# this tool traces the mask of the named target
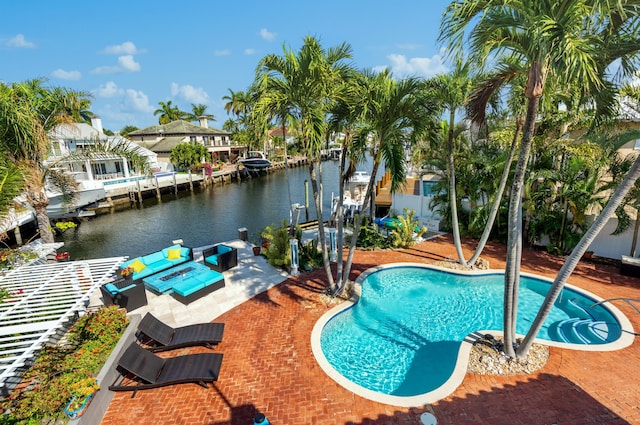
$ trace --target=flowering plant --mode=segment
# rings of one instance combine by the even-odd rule
[[[128,266],[121,270],[121,275],[122,277],[126,277],[131,276],[134,272],[134,271],[133,267]]]
[[[79,409],[85,402],[87,397],[90,396],[100,389],[100,385],[97,383],[96,379],[91,377],[87,377],[80,380],[70,385],[70,392],[72,395],[72,399],[69,404],[68,410],[73,411]]]

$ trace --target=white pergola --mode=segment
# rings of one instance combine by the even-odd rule
[[[0,286],[10,292],[11,296],[0,303],[0,396],[6,396],[20,380],[22,371],[31,364],[41,349],[47,344],[56,342],[79,316],[85,314],[91,293],[101,285],[112,279],[120,263],[126,260],[125,256],[100,259],[28,265],[12,270],[0,277]]]

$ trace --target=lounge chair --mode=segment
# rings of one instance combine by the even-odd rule
[[[174,328],[162,322],[150,313],[147,313],[138,325],[138,338],[147,346],[149,350],[154,352],[174,349],[189,346],[201,345],[211,348],[222,340],[224,329],[224,323],[206,323],[190,325]]]
[[[108,387],[110,391],[134,391],[131,398],[135,397],[136,391],[184,383],[196,383],[208,389],[208,383],[217,380],[219,373],[223,356],[221,353],[205,353],[184,355],[171,358],[162,358],[133,342],[127,349],[118,361],[118,369],[120,375],[113,384]]]

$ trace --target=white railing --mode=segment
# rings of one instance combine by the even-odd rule
[[[70,323],[85,313],[91,293],[101,285],[112,279],[119,265],[127,257],[114,257],[93,260],[40,264],[24,266],[9,272],[3,276],[1,286],[12,295],[0,302],[0,394],[5,397],[21,378],[21,369],[30,364],[45,345],[53,342],[65,332]]]

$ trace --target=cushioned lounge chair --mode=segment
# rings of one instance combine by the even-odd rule
[[[148,389],[184,383],[196,383],[208,389],[207,383],[216,381],[219,374],[223,355],[219,353],[188,354],[171,358],[161,358],[133,342],[127,349],[118,361],[118,369],[120,375],[113,384],[109,386],[109,390],[116,391],[134,391],[133,398],[138,390]]]
[[[207,323],[197,324],[174,328],[162,322],[150,313],[147,313],[139,324],[138,329],[139,333],[138,336],[142,343],[148,346],[149,351],[161,351],[190,346],[201,345],[211,348],[222,340],[224,329],[224,323]]]

